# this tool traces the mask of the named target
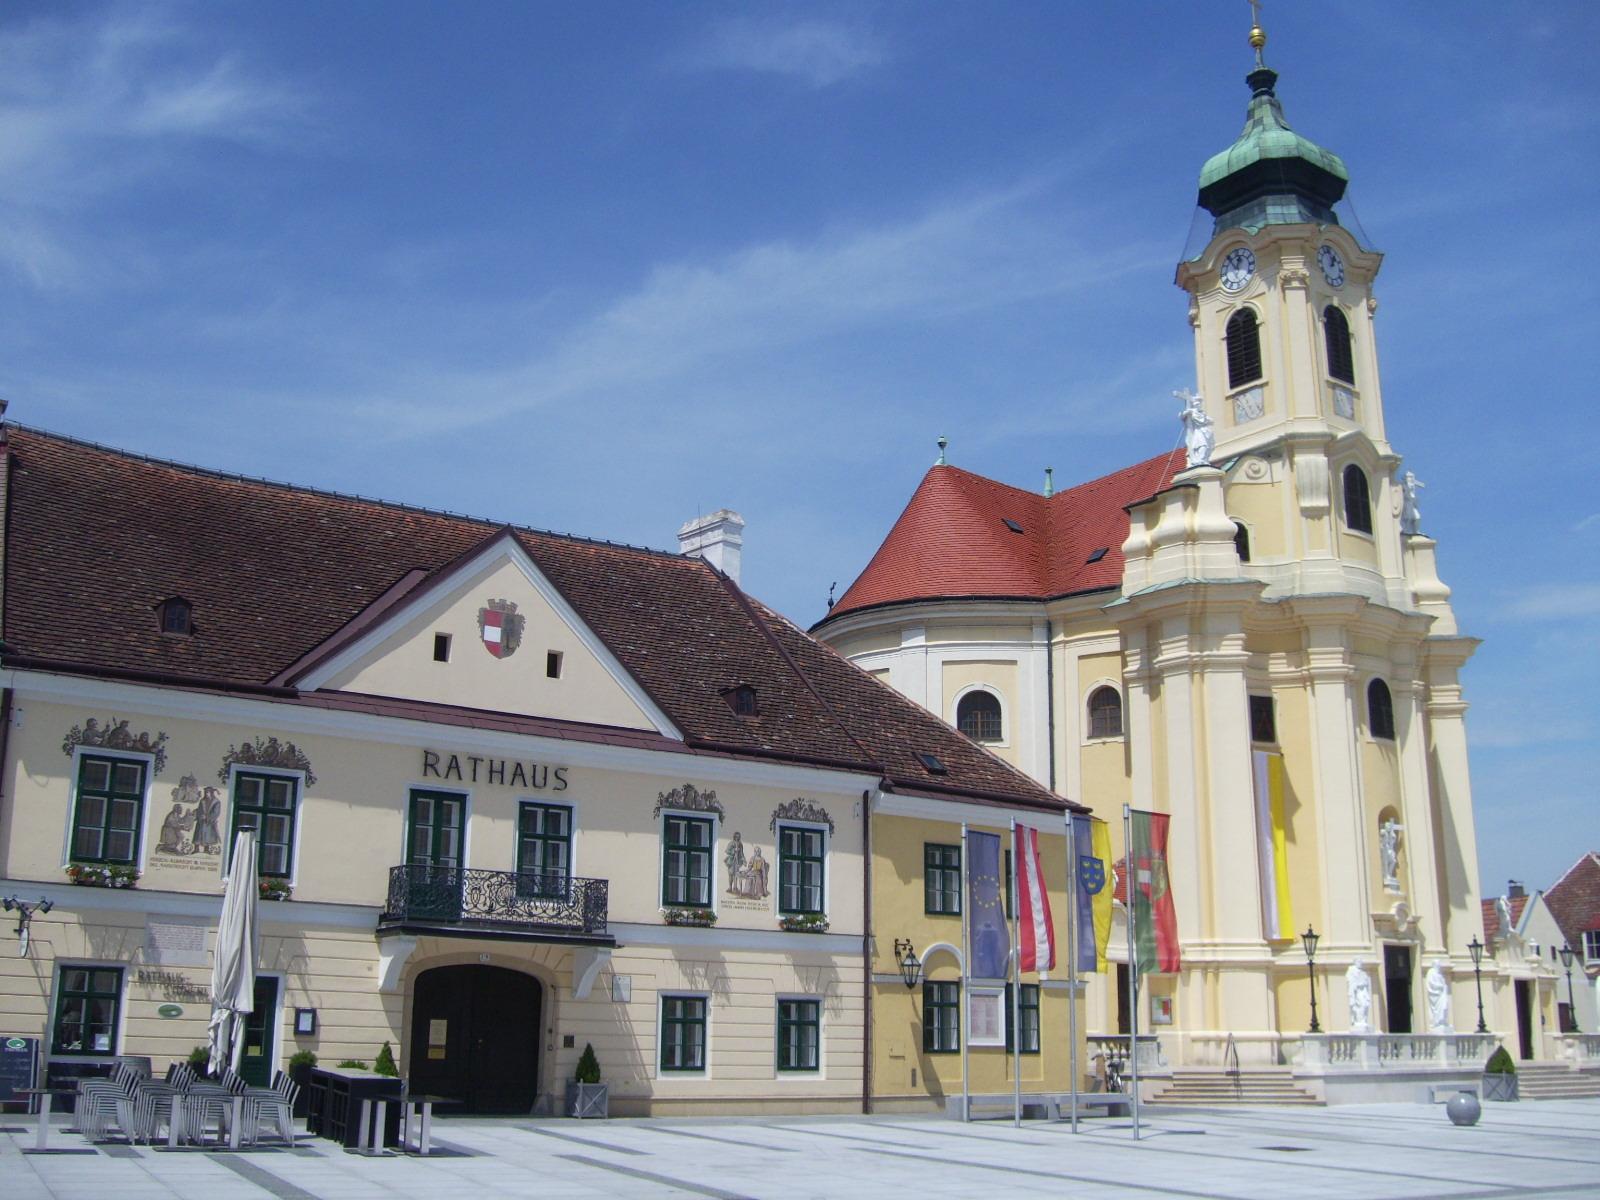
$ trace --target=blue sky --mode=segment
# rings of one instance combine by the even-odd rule
[[[438,3],[108,4],[11,2],[0,10],[0,392],[22,422],[206,466],[665,548],[693,514],[729,505],[746,515],[745,587],[805,625],[858,573],[948,435],[953,463],[1028,487],[1051,465],[1063,486],[1172,447],[1178,434],[1169,390],[1193,383],[1192,344],[1173,270],[1188,236],[1199,165],[1238,134],[1248,93],[1245,1],[1105,3]],[[1292,125],[1345,157],[1360,218],[1387,260],[1380,282],[1379,342],[1390,440],[1427,485],[1421,507],[1465,631],[1486,640],[1466,675],[1484,891],[1511,877],[1546,886],[1599,837],[1600,504],[1587,432],[1600,370],[1595,257],[1600,152],[1600,7],[1590,3],[1269,3],[1267,53]]]

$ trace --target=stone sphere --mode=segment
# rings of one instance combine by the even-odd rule
[[[1458,1093],[1447,1102],[1446,1111],[1452,1123],[1458,1126],[1471,1126],[1477,1123],[1481,1114],[1481,1107],[1478,1097],[1471,1092],[1463,1091]]]

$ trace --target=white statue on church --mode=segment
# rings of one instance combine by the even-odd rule
[[[1401,484],[1402,497],[1401,532],[1407,536],[1420,534],[1420,510],[1418,504],[1418,490],[1426,486],[1408,469],[1404,474]]]
[[[1185,404],[1179,415],[1184,427],[1184,439],[1187,453],[1186,466],[1190,468],[1210,464],[1214,445],[1215,435],[1213,422],[1204,409],[1203,397],[1186,389],[1172,392],[1173,396]]]
[[[1503,894],[1495,902],[1495,908],[1499,927],[1497,932],[1503,940],[1509,940],[1513,932],[1513,921],[1508,898]]]
[[[1357,1033],[1371,1032],[1372,982],[1364,967],[1362,958],[1358,956],[1346,971],[1346,979],[1351,1031]]]
[[[1451,1004],[1450,985],[1445,973],[1443,961],[1435,959],[1425,976],[1425,990],[1428,1008],[1430,1033],[1453,1033],[1451,1022]]]
[[[1387,890],[1398,892],[1400,888],[1398,873],[1399,862],[1398,858],[1400,842],[1403,826],[1393,818],[1388,818],[1380,826],[1380,850],[1384,884]]]

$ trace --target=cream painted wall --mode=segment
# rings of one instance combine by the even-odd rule
[[[675,764],[664,755],[660,774],[581,766],[582,744],[529,745],[523,756],[466,752],[439,726],[422,735],[440,739],[429,748],[328,736],[282,734],[269,726],[233,726],[120,711],[134,732],[165,733],[166,766],[149,779],[141,846],[142,888],[220,893],[221,859],[203,855],[184,858],[156,853],[161,825],[184,775],[220,789],[224,840],[231,825],[231,797],[223,763],[232,748],[275,735],[301,749],[316,781],[305,781],[299,804],[293,886],[298,900],[379,905],[387,893],[389,869],[404,862],[408,795],[416,787],[453,792],[466,797],[465,866],[491,870],[515,870],[517,816],[521,801],[569,805],[573,812],[573,875],[609,879],[612,920],[651,922],[660,920],[660,816],[653,813],[664,794],[684,785],[693,760]],[[755,929],[776,928],[777,856],[773,823],[777,806],[798,799],[818,805],[833,821],[827,861],[828,914],[836,931],[860,931],[862,922],[859,791],[826,793],[770,784],[701,784],[722,807],[714,856],[714,903],[722,924]],[[62,880],[71,818],[74,759],[61,751],[64,737],[91,716],[106,720],[105,710],[23,700],[23,728],[12,730],[9,753],[14,767],[5,792],[16,799],[0,819],[0,871],[10,878]],[[759,846],[771,867],[768,899],[759,902],[728,896],[723,854],[736,831],[749,853]],[[496,761],[523,767],[523,784],[491,777]]]
[[[947,660],[942,664],[941,675],[942,706],[940,715],[951,724],[956,724],[958,700],[967,690],[984,690],[995,694],[1001,702],[1002,736],[998,742],[984,742],[987,748],[1015,766],[1019,763],[1019,733],[1028,726],[1028,715],[1020,702],[1016,662],[994,659],[974,660],[964,658],[955,661]]]
[[[629,696],[614,672],[595,655],[513,561],[503,560],[476,577],[462,581],[447,594],[435,597],[357,662],[337,672],[323,686],[331,689],[432,701],[476,708],[643,729],[655,727],[640,705]],[[492,599],[513,600],[526,623],[517,651],[498,660],[483,646],[477,621],[479,611]],[[447,663],[433,660],[436,633],[449,634],[452,643]],[[547,677],[547,651],[562,654],[559,679]]]

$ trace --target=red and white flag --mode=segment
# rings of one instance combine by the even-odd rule
[[[1055,956],[1053,924],[1039,856],[1037,829],[1017,825],[1014,830],[1014,861],[1017,867],[1016,874],[1020,948],[1020,971],[1033,972],[1053,969]]]

